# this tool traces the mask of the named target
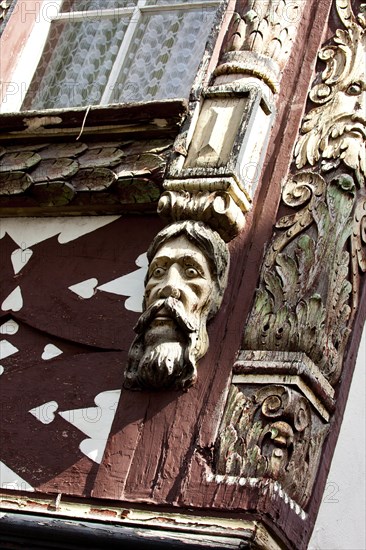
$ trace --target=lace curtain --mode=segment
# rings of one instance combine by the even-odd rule
[[[189,10],[143,11],[138,15],[113,13],[106,17],[85,18],[81,21],[73,21],[71,10],[69,19],[52,22],[41,60],[23,104],[23,109],[47,109],[99,104],[105,91],[104,103],[117,103],[179,97],[187,97],[203,53],[216,8],[207,6]],[[136,1],[128,0],[78,0],[73,4],[68,0],[62,9],[79,10],[136,6]],[[108,80],[130,21],[134,30],[130,32],[131,39],[116,81]],[[182,3],[182,0],[147,0],[146,6]]]
[[[202,57],[208,32],[211,26],[214,13],[212,8],[209,10],[175,11],[143,16],[130,45],[126,59],[114,88],[111,102],[119,102],[138,101],[179,97],[188,97],[193,80]]]
[[[112,9],[128,7],[135,7],[138,0],[64,0],[61,7],[61,12],[70,12],[92,10]],[[186,0],[179,0],[184,2]],[[173,0],[173,4],[175,0]]]
[[[99,103],[128,24],[128,20],[123,19],[105,19],[96,21],[85,21],[74,23],[55,21],[52,26],[41,60],[24,102],[23,109],[43,109],[73,107]]]

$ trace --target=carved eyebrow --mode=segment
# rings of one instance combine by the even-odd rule
[[[152,273],[156,267],[166,267],[166,266],[169,262],[170,258],[167,256],[160,256],[155,258],[154,258],[149,267],[148,272],[149,278],[152,274]]]
[[[196,268],[199,273],[203,278],[204,276],[204,271],[202,268],[201,264],[199,263],[194,255],[186,254],[185,254],[183,258],[183,264],[186,265],[190,265]]]

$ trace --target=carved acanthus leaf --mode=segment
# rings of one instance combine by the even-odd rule
[[[347,175],[338,176],[327,185],[324,179],[317,174],[304,172],[287,181],[283,191],[283,201],[289,205],[303,206],[295,214],[281,218],[277,224],[277,232],[265,258],[260,284],[245,334],[244,343],[246,349],[304,351],[318,366],[324,375],[331,383],[335,383],[339,377],[343,352],[347,342],[353,318],[359,299],[359,269],[365,270],[366,264],[364,245],[366,220],[365,197],[357,196],[353,179]],[[348,242],[352,251],[352,260],[348,251]]]
[[[269,57],[280,64],[284,62],[289,49],[289,45],[296,33],[296,24],[300,18],[302,9],[301,2],[290,2],[286,0],[275,1],[271,0],[250,0],[241,11],[241,13],[234,13],[229,31],[229,40],[226,46],[226,51],[245,50],[254,52]]]
[[[303,7],[303,3],[299,1],[277,0],[251,0],[247,2],[237,1],[237,12],[233,14],[227,35],[228,37],[222,58],[216,74],[221,74],[225,72],[241,72],[256,75],[267,83],[273,90],[277,90],[281,71],[287,62],[294,38],[295,38]]]

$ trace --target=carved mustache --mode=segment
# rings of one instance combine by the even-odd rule
[[[175,298],[171,297],[157,300],[147,308],[145,312],[143,312],[133,330],[138,334],[142,334],[163,308],[169,317],[171,317],[181,328],[187,332],[194,332],[199,329],[198,322],[193,322],[187,318],[184,308],[181,302]]]

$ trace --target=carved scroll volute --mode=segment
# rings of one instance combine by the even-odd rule
[[[208,346],[207,321],[211,319],[219,309],[226,286],[229,266],[229,255],[227,246],[217,233],[201,222],[184,221],[173,224],[165,228],[155,237],[148,250],[149,267],[145,282],[144,311],[135,328],[137,335],[129,351],[129,359],[124,386],[131,389],[170,389],[185,390],[196,382],[197,374],[197,361],[207,353]]]
[[[261,386],[251,385],[239,386],[233,385],[231,388],[216,447],[216,473],[241,478],[269,478],[279,483],[283,490],[301,506],[306,504],[319,461],[320,449],[314,446],[314,442],[321,443],[326,433],[325,426],[311,408],[309,402],[297,391],[283,385],[273,385]]]

